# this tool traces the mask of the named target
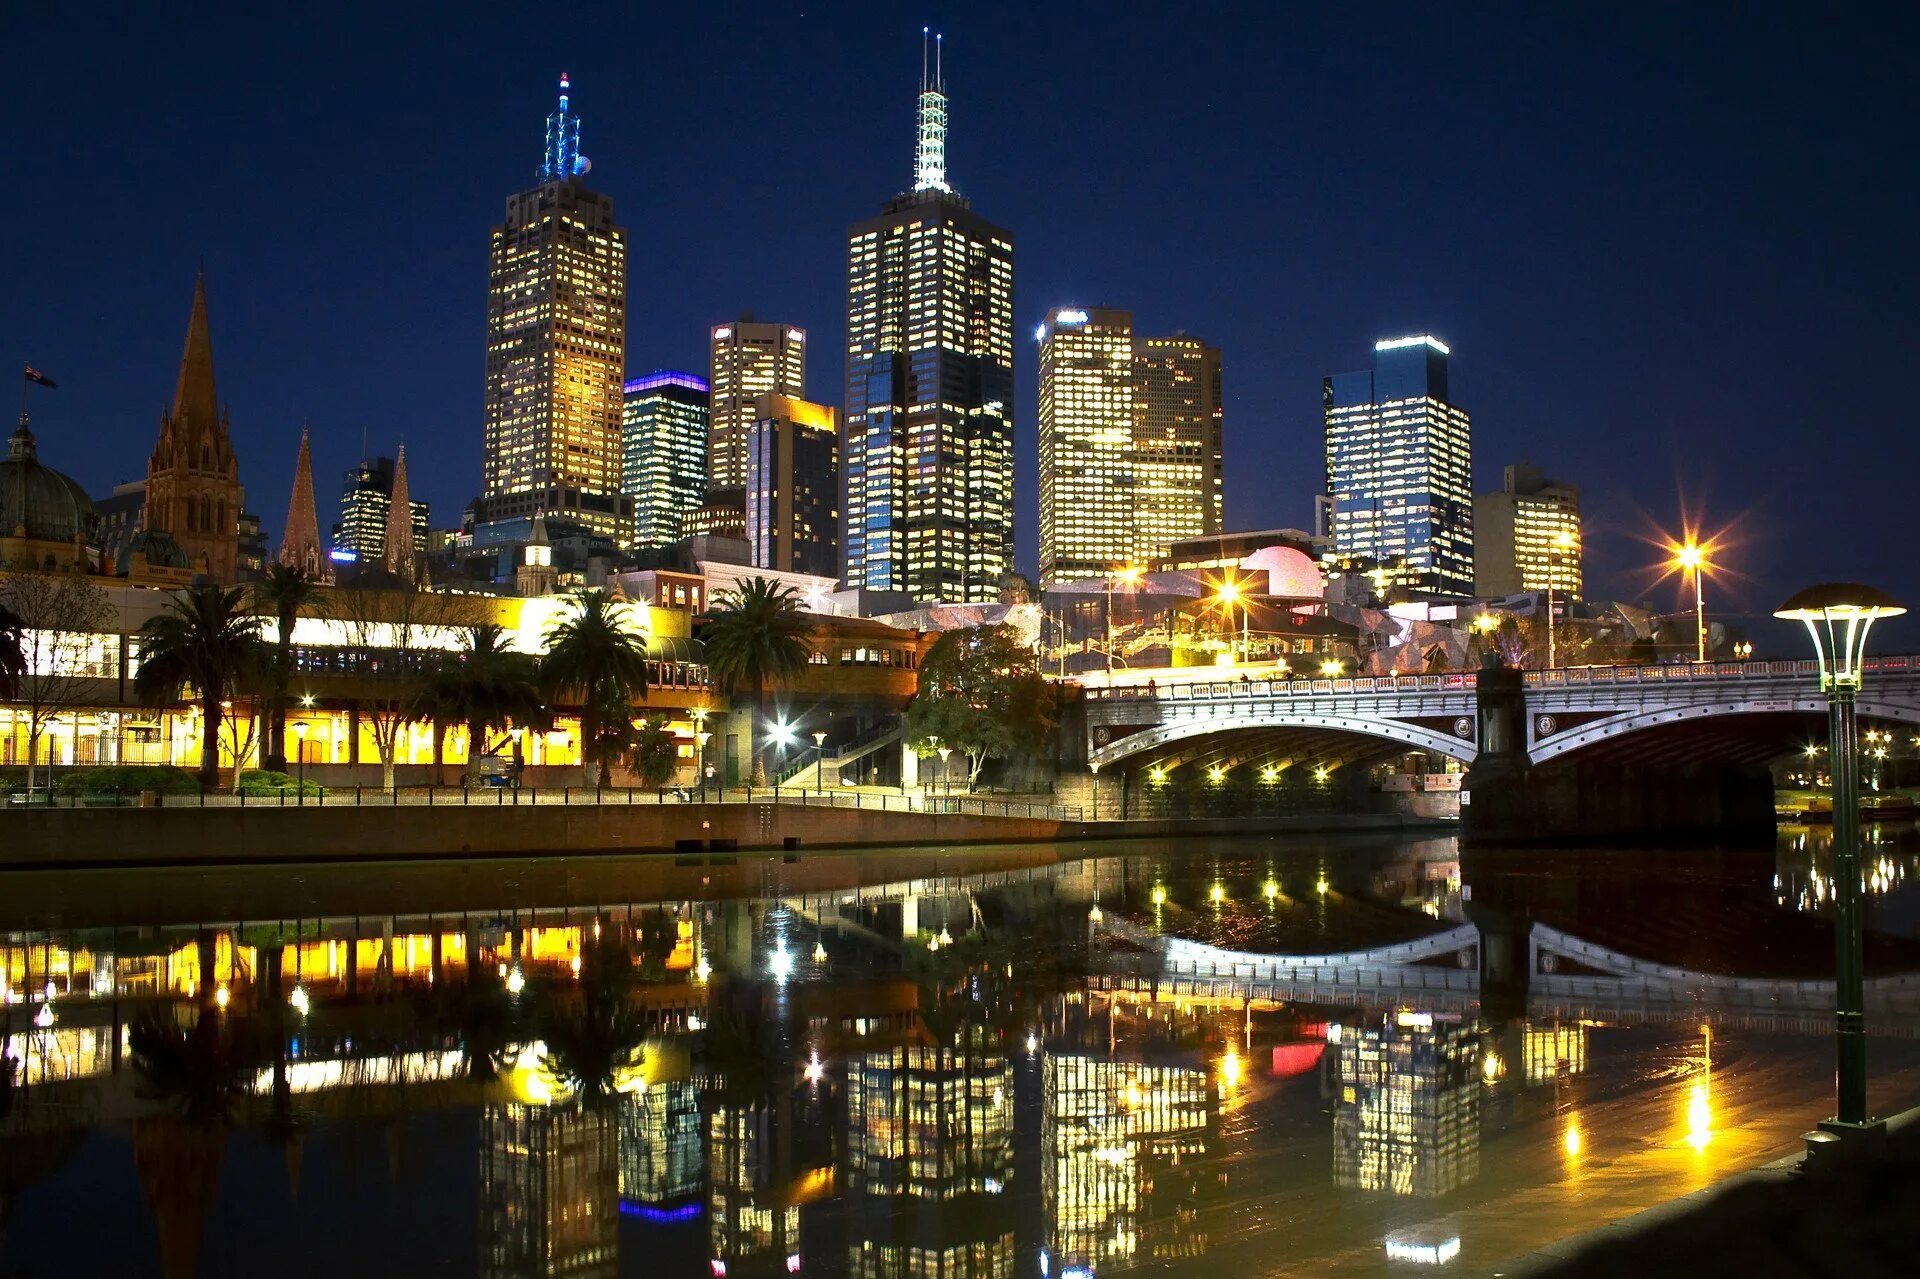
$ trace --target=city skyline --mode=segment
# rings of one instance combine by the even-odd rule
[[[1236,102],[1292,119],[1281,162],[1367,140],[1405,117],[1396,98],[1348,114],[1324,81],[1271,76],[1287,93],[1224,76],[1179,121],[1218,133],[1191,145],[1244,160],[1216,217],[1165,199],[1186,168],[1149,150],[1120,182],[1113,140],[1085,130],[1090,112],[1069,102],[1084,73],[1050,66],[1053,117],[1031,115],[1032,96],[1006,88],[1044,60],[1046,21],[985,13],[946,20],[958,184],[1021,241],[1017,333],[1052,306],[1113,299],[1223,341],[1229,365],[1227,528],[1309,523],[1319,374],[1353,364],[1348,352],[1390,333],[1432,331],[1457,347],[1457,398],[1473,407],[1478,489],[1519,456],[1581,485],[1590,540],[1588,593],[1679,603],[1677,586],[1650,587],[1658,551],[1634,539],[1680,531],[1681,505],[1709,498],[1708,529],[1743,516],[1750,543],[1728,561],[1750,579],[1718,584],[1709,608],[1764,613],[1787,588],[1822,575],[1862,576],[1913,595],[1913,573],[1881,538],[1802,526],[1796,471],[1763,460],[1854,430],[1864,451],[1904,449],[1897,398],[1830,371],[1901,343],[1877,302],[1913,270],[1881,222],[1908,177],[1877,183],[1841,215],[1769,187],[1725,222],[1700,188],[1743,189],[1736,165],[1764,143],[1725,113],[1686,102],[1656,154],[1694,152],[1684,196],[1625,184],[1622,217],[1573,207],[1591,183],[1660,167],[1656,157],[1618,154],[1635,121],[1673,95],[1656,84],[1641,100],[1597,105],[1608,52],[1664,67],[1718,27],[1610,32],[1562,90],[1518,70],[1426,104],[1449,161],[1408,161],[1441,184],[1430,206],[1343,207],[1353,170],[1289,184],[1233,122]],[[151,234],[116,244],[107,213],[85,210],[68,226],[23,226],[20,284],[0,313],[21,348],[64,388],[35,406],[35,433],[96,494],[136,474],[151,432],[153,392],[177,357],[177,301],[202,250],[217,303],[223,398],[232,403],[243,475],[276,543],[302,420],[311,421],[317,474],[338,474],[353,458],[362,429],[419,439],[416,490],[449,516],[479,489],[473,446],[480,418],[472,355],[484,323],[476,242],[505,192],[523,186],[531,137],[559,69],[572,71],[603,161],[593,180],[617,201],[635,265],[626,374],[698,363],[707,327],[747,308],[791,318],[819,335],[810,381],[835,386],[843,226],[897,187],[916,142],[910,112],[914,13],[830,56],[871,73],[824,96],[756,183],[776,187],[807,171],[815,184],[737,264],[699,262],[701,251],[743,240],[677,217],[687,194],[663,189],[645,137],[688,125],[612,63],[550,40],[480,52],[495,79],[483,95],[457,89],[417,57],[421,32],[404,31],[363,70],[409,61],[410,101],[458,123],[443,144],[382,179],[398,192],[357,212],[355,235],[376,237],[370,282],[319,279],[328,251],[308,247],[313,217],[339,215],[348,196],[312,191],[287,232],[264,244],[245,217],[213,222],[208,198],[163,181],[134,203]],[[40,143],[133,190],[148,163],[114,138],[132,119],[125,88],[110,89]],[[1842,145],[1828,126],[1885,92],[1871,75],[1765,145],[1834,179],[1871,145],[1872,118]],[[220,155],[246,155],[283,196],[299,168],[262,143],[291,108],[281,104],[251,126],[190,95],[168,119]],[[366,140],[385,95],[351,85],[298,101],[312,121],[287,150],[308,158]],[[1034,569],[1035,352],[1023,342],[1014,359],[1019,565]],[[1752,31],[1713,75],[1748,75],[1802,53],[1796,87],[1840,74],[1817,32]],[[1573,50],[1581,22],[1568,16],[1501,35],[1460,17],[1430,35],[1451,47],[1492,35],[1469,64],[1492,68],[1501,38]],[[1294,247],[1282,257],[1212,233],[1277,197]],[[1777,259],[1786,235],[1820,235],[1847,296],[1839,301]],[[1531,155],[1563,130],[1575,155],[1529,170],[1527,181],[1458,149],[1474,125],[1492,156]],[[830,25],[783,17],[745,57],[771,60],[783,36],[826,52],[844,38]],[[49,283],[72,271],[119,274],[110,316]],[[1889,467],[1854,466],[1862,511],[1897,510]],[[402,251],[419,255],[434,286],[372,293]],[[1111,33],[1107,51],[1119,66],[1160,65],[1143,41]],[[1417,21],[1388,37],[1381,66],[1412,56]],[[243,33],[204,40],[195,58],[240,58]],[[1508,118],[1523,90],[1537,96],[1539,122]],[[1330,40],[1339,23],[1314,18],[1303,44]],[[112,63],[136,42],[125,34],[94,55]],[[404,212],[425,200],[439,216],[416,228]],[[347,53],[322,41],[302,57],[315,64]],[[1408,251],[1446,238],[1450,262]],[[259,196],[217,182],[248,213]],[[1302,263],[1343,249],[1337,270]]]

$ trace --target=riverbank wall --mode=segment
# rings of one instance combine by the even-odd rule
[[[335,861],[650,852],[694,853],[784,849],[954,845],[1317,832],[1446,831],[1452,826],[1394,813],[1251,818],[1078,821],[1043,817],[914,812],[738,802],[713,804],[490,807],[50,809],[0,814],[0,869]]]

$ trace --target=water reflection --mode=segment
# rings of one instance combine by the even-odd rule
[[[1306,1271],[1360,1240],[1472,1256],[1471,1228],[1431,1237],[1407,1213],[1444,1199],[1449,1221],[1610,1168],[1609,1183],[1673,1188],[1675,1167],[1632,1164],[1638,1150],[1665,1149],[1695,1177],[1735,1167],[1782,1095],[1819,1099],[1828,1073],[1817,989],[1831,936],[1773,888],[1810,849],[1790,837],[1774,860],[1466,860],[1446,840],[1288,848],[1250,841],[974,869],[966,857],[905,877],[884,865],[762,862],[650,872],[660,893],[627,901],[602,883],[535,884],[489,902],[357,893],[349,911],[314,884],[304,915],[247,922],[147,922],[0,933],[7,1074],[0,1097],[1,1270],[38,1267],[56,1242],[87,1270],[257,1270],[266,1264],[236,1220],[325,1221],[347,1182],[392,1180],[408,1115],[447,1114],[460,1122],[421,1140],[468,1173],[409,1188],[430,1263],[491,1276],[632,1274],[926,1276],[1101,1275],[1158,1265],[1210,1274],[1265,1260],[1251,1240],[1283,1218]],[[139,1197],[97,1205],[131,1227],[83,1231],[60,1211],[117,1174]],[[320,1239],[291,1272],[350,1269],[346,1245]],[[1878,1030],[1920,1035],[1920,1019],[1886,986]],[[290,1169],[285,1189],[257,1175],[260,1143]],[[1915,948],[1879,937],[1879,974]],[[1876,1062],[1915,1061],[1907,1046],[1876,1041]],[[94,1133],[113,1137],[84,1164],[70,1155]],[[1587,1210],[1569,1199],[1542,1220]],[[1688,924],[1706,901],[1711,927]]]

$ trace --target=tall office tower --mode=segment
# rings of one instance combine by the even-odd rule
[[[149,461],[145,492],[144,528],[169,534],[187,556],[190,566],[217,584],[230,585],[237,580],[240,512],[245,498],[230,437],[230,420],[218,407],[203,275],[197,278],[188,329],[171,410],[163,415],[160,434]]]
[[[1174,543],[1222,532],[1224,460],[1223,439],[1222,360],[1220,350],[1192,337],[1136,338],[1134,353],[1132,564],[1143,565],[1167,554]]]
[[[396,464],[393,458],[375,457],[364,460],[344,475],[341,502],[341,520],[332,526],[332,559],[338,563],[357,564],[364,568],[384,566],[387,556],[387,531],[395,492]],[[429,513],[428,503],[409,500],[416,547],[426,544]]]
[[[624,1096],[617,1102],[618,1128],[619,1193],[623,1204],[636,1204],[642,1217],[677,1219],[672,1209],[694,1200],[704,1185],[705,1131],[702,1123],[699,1086],[693,1081],[668,1079]]]
[[[589,191],[581,180],[590,167],[579,151],[579,120],[569,112],[568,80],[563,74],[558,109],[547,118],[546,148],[537,186],[509,197],[503,223],[492,230],[486,361],[484,491],[474,513],[477,520],[525,518],[540,510],[567,509],[569,516],[625,545],[631,541],[627,506],[619,499],[626,290],[626,232],[615,223],[612,199]]]
[[[835,578],[839,572],[839,443],[837,413],[833,408],[781,395],[762,395],[755,400],[754,419],[744,438],[747,469],[744,496],[746,538],[754,566]]]
[[[1503,489],[1474,496],[1475,591],[1488,597],[1549,590],[1566,599],[1578,599],[1583,593],[1581,523],[1577,486],[1547,477],[1536,465],[1523,462],[1505,467]]]
[[[1425,1198],[1439,1197],[1476,1179],[1479,1168],[1480,1031],[1456,1017],[1402,1009],[1376,1023],[1329,1028],[1328,1051],[1336,1056],[1338,1090],[1334,1111],[1333,1181],[1339,1187]]]
[[[680,539],[686,519],[698,506],[707,487],[710,403],[709,381],[692,373],[663,370],[624,383],[622,490],[634,503],[634,545],[641,547],[663,546]]]
[[[287,518],[277,562],[287,567],[301,569],[314,579],[327,576],[328,562],[319,540],[315,494],[312,472],[309,431],[303,427]]]
[[[1039,329],[1040,585],[1104,575],[1134,561],[1133,513],[1135,500],[1133,445],[1135,426],[1134,343],[1131,312],[1107,309],[1055,308]]]
[[[1451,400],[1448,385],[1449,347],[1434,337],[1423,335],[1377,341],[1371,370],[1323,378],[1326,445],[1327,492],[1333,503],[1332,535],[1334,556],[1351,561],[1371,561],[1393,584],[1435,593],[1464,595],[1473,592],[1473,544],[1470,418]]]
[[[706,484],[711,489],[739,489],[746,484],[746,434],[756,420],[756,400],[765,393],[805,398],[806,331],[795,326],[755,321],[750,311],[735,322],[711,328],[711,425]]]
[[[924,50],[913,189],[887,202],[879,216],[854,224],[848,232],[848,354],[845,412],[845,582],[848,587],[909,592],[917,600],[992,602],[1013,559],[1013,237],[979,216],[948,182],[946,167],[947,102],[937,41]]]

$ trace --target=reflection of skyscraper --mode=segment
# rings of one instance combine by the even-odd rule
[[[1145,1190],[1150,1170],[1204,1154],[1216,1099],[1208,1072],[1195,1068],[1127,1063],[1076,1054],[1049,1054],[1044,1067],[1043,1203],[1047,1224],[1047,1247],[1056,1273],[1076,1265],[1093,1269],[1132,1258],[1140,1248]]]
[[[617,1135],[614,1117],[570,1107],[549,1107],[515,1102],[483,1107],[480,1125],[481,1276],[614,1277],[618,1272]]]
[[[708,1118],[708,1162],[710,1255],[715,1275],[777,1272],[788,1258],[800,1257],[800,1209],[783,1190],[776,1151],[776,1113],[773,1106],[758,1103],[746,1105],[717,1100]],[[749,1263],[750,1270],[739,1269],[742,1262]]]
[[[1013,1272],[1014,1239],[1006,1190],[1013,1176],[1013,1071],[1000,1050],[910,1046],[861,1054],[848,1063],[846,1099],[848,1133],[844,1165],[848,1189],[856,1194],[849,1244],[849,1272],[859,1279],[998,1279]]]
[[[1337,1093],[1334,1116],[1333,1178],[1336,1186],[1418,1197],[1439,1197],[1477,1178],[1479,1150],[1480,1034],[1478,1027],[1425,1012],[1400,1011],[1376,1025],[1329,1027],[1329,1043],[1337,1052]]]
[[[656,1083],[622,1099],[619,1112],[619,1194],[623,1204],[634,1204],[644,1209],[667,1209],[700,1193],[704,1171],[704,1133],[700,1114],[698,1085],[687,1080],[670,1080]]]

